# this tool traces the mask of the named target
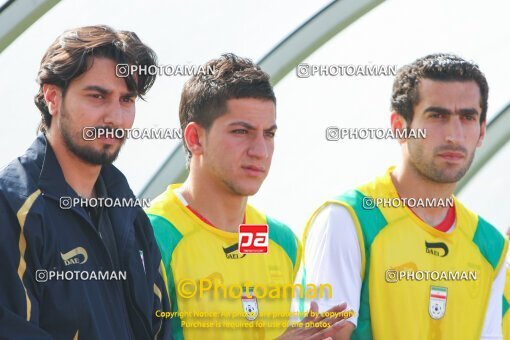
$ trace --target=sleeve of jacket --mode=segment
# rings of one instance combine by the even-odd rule
[[[145,213],[142,213],[147,229],[148,237],[151,256],[150,255],[151,262],[150,264],[154,279],[154,304],[152,314],[152,325],[153,335],[155,339],[173,339],[171,329],[170,319],[158,317],[159,312],[171,311],[171,304],[166,287],[166,278],[160,252],[149,220]]]
[[[39,242],[41,239],[38,235],[42,223],[37,215],[29,214],[30,209],[40,193],[36,191],[23,202],[14,202],[6,200],[5,191],[0,187],[0,327],[1,337],[10,338],[51,339],[50,335],[39,327],[39,309],[38,296],[40,296],[40,287],[35,279],[37,268],[41,268],[40,261],[37,256],[37,248],[41,246]]]

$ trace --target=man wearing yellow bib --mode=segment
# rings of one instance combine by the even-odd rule
[[[320,309],[345,300],[357,313],[343,330],[350,334],[342,334],[334,339],[430,339],[502,339],[502,300],[505,275],[504,261],[509,244],[492,225],[460,203],[453,195],[456,183],[465,175],[485,135],[488,92],[487,81],[477,65],[450,54],[434,54],[419,59],[400,69],[394,82],[391,104],[391,127],[394,132],[421,130],[425,132],[426,138],[398,139],[402,150],[402,162],[371,182],[326,202],[313,213],[304,232],[304,256],[308,282],[316,284],[327,282],[331,284],[335,293],[333,300],[319,300]]]
[[[186,83],[182,94],[179,113],[184,145],[188,158],[189,175],[184,184],[170,185],[167,190],[154,200],[148,212],[162,256],[168,292],[173,309],[165,312],[171,315],[174,339],[273,339],[283,334],[288,326],[292,293],[287,287],[293,285],[300,265],[302,248],[299,241],[290,228],[247,204],[247,198],[257,192],[269,171],[273,154],[276,126],[275,97],[267,74],[249,60],[228,54],[205,64],[203,69],[212,73],[197,74]],[[338,317],[328,318],[314,317],[314,321],[323,321],[328,324],[317,327],[300,327],[289,329],[284,334],[284,339],[323,339],[341,328],[346,321]],[[335,306],[332,311],[341,312],[344,306]]]
[[[510,264],[506,262],[506,277],[504,289],[503,300],[503,319],[502,323],[503,331],[503,339],[508,340],[510,339]],[[506,234],[507,238],[510,238],[510,228],[508,228]]]
[[[510,313],[509,309],[510,305],[510,269],[507,264],[506,269],[506,278],[504,290],[503,303],[503,338],[506,340],[510,339]]]

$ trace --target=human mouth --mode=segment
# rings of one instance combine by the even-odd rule
[[[446,151],[448,152],[442,152],[438,154],[438,156],[448,161],[449,161],[453,162],[462,160],[465,156],[464,153],[460,152],[450,151]]]
[[[242,166],[242,169],[247,173],[252,176],[259,176],[265,173],[265,172],[264,168],[251,165],[247,165],[249,166]]]

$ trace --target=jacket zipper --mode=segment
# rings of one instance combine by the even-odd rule
[[[69,210],[75,211],[74,212],[83,218],[94,231],[99,238],[103,247],[104,247],[108,256],[108,260],[110,261],[110,268],[114,268],[113,265],[113,261],[110,253],[104,242],[101,234],[91,222],[86,218],[82,212],[73,206]],[[151,332],[147,329],[146,324],[137,307],[132,301],[132,299],[128,288],[124,295],[126,296],[132,309],[142,325],[145,332],[148,336],[148,339],[151,339]],[[53,196],[43,192],[41,192],[41,196],[45,196],[57,202],[61,202],[57,198]],[[130,335],[132,335],[133,330],[131,326],[130,328],[131,330]],[[129,286],[129,282],[125,283]],[[121,258],[121,256],[118,257]]]

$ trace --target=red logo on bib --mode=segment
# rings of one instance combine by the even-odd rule
[[[268,235],[268,225],[263,225],[241,224],[239,227],[239,253],[243,254],[254,253],[267,253],[268,251],[269,236]]]

